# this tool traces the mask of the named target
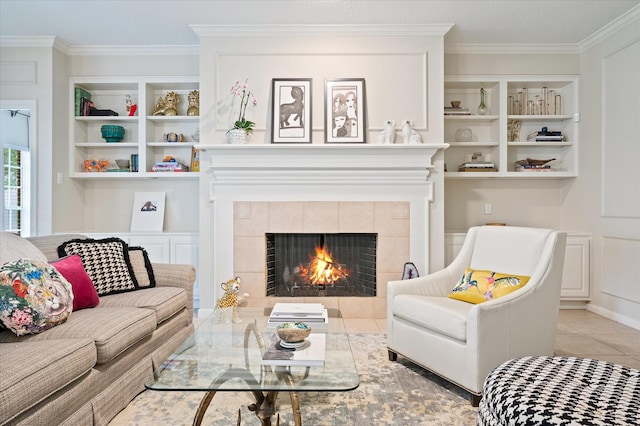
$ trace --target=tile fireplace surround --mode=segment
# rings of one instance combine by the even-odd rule
[[[236,275],[243,279],[242,291],[251,294],[247,302],[252,306],[270,306],[279,301],[313,301],[341,309],[345,318],[386,318],[386,281],[401,277],[404,262],[413,261],[422,273],[428,270],[430,238],[430,205],[433,201],[433,182],[429,180],[430,170],[434,168],[432,158],[439,150],[447,148],[446,144],[400,145],[202,145],[198,146],[201,151],[201,167],[204,172],[200,180],[200,267],[199,275],[202,316],[210,311],[220,294],[220,284]],[[265,236],[266,232],[370,232],[378,234],[377,297],[276,298],[265,296]]]

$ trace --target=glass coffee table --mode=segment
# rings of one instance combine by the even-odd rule
[[[255,401],[248,406],[265,426],[270,426],[274,415],[279,422],[276,410],[276,402],[279,392],[287,392],[290,398],[295,426],[302,425],[299,392],[342,392],[356,389],[359,385],[359,378],[342,318],[338,309],[328,309],[329,317],[328,326],[325,330],[312,328],[312,336],[317,333],[324,334],[325,352],[323,365],[262,365],[263,355],[270,343],[277,340],[275,329],[266,327],[271,308],[244,308],[237,310],[239,322],[217,323],[214,314],[203,320],[185,341],[154,373],[154,377],[145,384],[147,389],[159,391],[206,391],[193,420],[193,425],[200,425],[207,409],[217,392],[250,392]],[[237,416],[240,425],[240,409]]]

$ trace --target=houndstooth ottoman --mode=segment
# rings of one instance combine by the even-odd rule
[[[533,356],[514,359],[506,362],[494,369],[485,380],[483,388],[483,396],[479,406],[478,425],[485,426],[510,425],[586,425],[640,425],[640,371],[616,364],[586,358]]]

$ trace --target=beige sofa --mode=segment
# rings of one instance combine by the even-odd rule
[[[0,425],[105,425],[137,395],[144,390],[144,382],[151,377],[153,369],[165,360],[193,330],[193,286],[195,279],[195,269],[192,265],[152,264],[157,286],[124,293],[102,296],[97,307],[72,312],[65,323],[34,335],[17,336],[9,330],[0,330]],[[58,258],[57,247],[65,241],[84,236],[69,234],[13,240],[7,251],[6,237],[0,255],[0,265],[15,258],[43,255],[50,261]]]

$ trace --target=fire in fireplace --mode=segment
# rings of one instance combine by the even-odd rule
[[[324,296],[376,296],[376,259],[377,233],[339,233],[335,234],[323,233],[266,233],[267,296],[290,296],[301,297]]]

